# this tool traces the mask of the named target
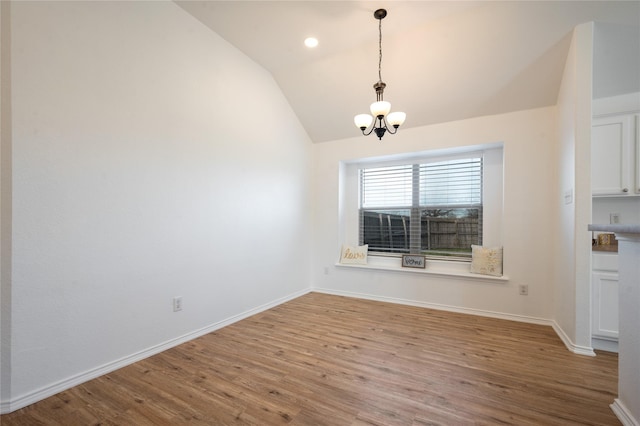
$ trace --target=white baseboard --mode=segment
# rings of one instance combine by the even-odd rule
[[[445,311],[481,316],[515,321],[535,324],[552,326],[552,321],[540,318],[489,311],[470,308],[464,308],[455,306],[398,298],[351,292],[339,291],[315,287],[310,291],[322,293],[357,298],[420,307]]]
[[[604,339],[592,337],[591,342],[592,347],[597,350],[605,351],[609,352],[618,353],[619,349],[618,341],[614,340]]]
[[[596,355],[592,347],[577,345],[568,337],[562,328],[558,325],[556,321],[552,321],[552,326],[554,330],[559,337],[565,345],[569,351],[580,355],[591,356],[596,356]]]
[[[405,299],[351,292],[339,291],[321,288],[313,288],[312,291],[322,293],[365,299],[421,307],[459,313],[475,315],[541,325],[551,326],[561,340],[570,351],[577,354],[591,356],[596,355],[592,348],[576,345],[571,340],[556,322],[552,320],[535,317],[502,313],[498,312],[453,306]]]
[[[34,391],[9,400],[0,402],[0,414],[6,414],[37,402],[78,385],[144,359],[191,340],[212,332],[266,310],[309,293],[312,289],[308,288],[275,300],[199,329],[130,355],[52,384]]]
[[[613,404],[610,405],[611,409],[623,425],[624,426],[640,426],[640,422],[636,419],[635,419],[631,413],[623,403],[616,397]]]

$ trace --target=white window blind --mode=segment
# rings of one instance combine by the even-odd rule
[[[384,167],[361,169],[361,208],[398,207],[412,207],[412,173],[412,165],[402,165],[400,166]]]
[[[456,159],[420,165],[420,206],[443,206],[478,205],[482,203],[482,158],[477,156],[472,158]]]
[[[437,158],[422,162],[381,167],[367,167],[359,170],[360,196],[360,244],[369,244],[370,252],[403,253],[420,253],[430,255],[467,258],[471,254],[471,244],[482,244],[482,191],[483,161],[481,154],[472,154],[466,157],[450,159]]]

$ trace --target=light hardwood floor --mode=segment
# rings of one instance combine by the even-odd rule
[[[1,425],[174,425],[178,424],[211,425],[253,424],[258,425],[573,425],[620,425],[609,407],[617,393],[617,355],[599,351],[597,358],[570,354],[550,327],[314,293],[309,294],[64,392],[0,418]]]

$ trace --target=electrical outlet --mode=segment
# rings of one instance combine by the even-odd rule
[[[610,213],[610,224],[619,224],[620,222],[620,213]]]
[[[519,294],[522,295],[528,295],[528,285],[519,285]]]
[[[173,300],[173,310],[174,312],[181,311],[182,309],[183,304],[182,303],[182,297],[180,296],[178,297],[174,297]]]

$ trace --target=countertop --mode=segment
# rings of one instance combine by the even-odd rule
[[[591,224],[587,227],[589,231],[607,232],[620,233],[635,233],[640,234],[640,224]]]

